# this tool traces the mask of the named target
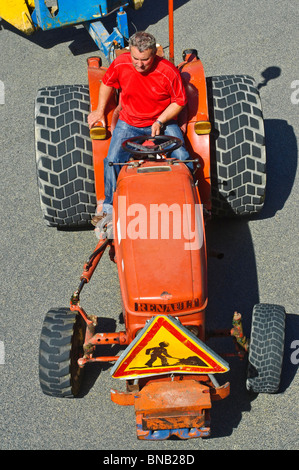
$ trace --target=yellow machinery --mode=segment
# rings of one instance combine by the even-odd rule
[[[31,14],[34,10],[34,0],[7,0],[1,2],[0,9],[0,17],[12,25],[19,30],[20,30],[27,34],[31,34],[35,31],[35,27],[32,19]]]

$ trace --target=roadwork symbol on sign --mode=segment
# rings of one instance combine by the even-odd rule
[[[229,371],[229,365],[219,356],[204,343],[196,337],[176,319],[172,317],[163,315],[159,315],[152,318],[139,333],[122,354],[111,370],[111,374],[114,378],[125,379],[131,379],[170,373],[200,373],[204,374],[223,373]]]

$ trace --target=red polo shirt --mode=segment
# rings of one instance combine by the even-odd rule
[[[122,109],[120,113],[120,119],[133,126],[138,127],[143,127],[150,126],[170,104],[174,102],[183,107],[187,102],[185,90],[178,69],[166,59],[156,56],[152,66],[148,72],[142,73],[138,72],[133,66],[130,53],[123,53],[114,60],[107,70],[103,78],[103,83],[108,86],[121,90],[121,97]]]

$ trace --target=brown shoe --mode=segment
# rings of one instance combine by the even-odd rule
[[[107,214],[108,213],[104,212],[103,213],[99,215],[94,215],[96,216],[92,217],[92,220],[91,221],[92,225],[97,226],[97,225],[101,220],[107,216]]]

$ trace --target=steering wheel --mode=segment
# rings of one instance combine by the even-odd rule
[[[126,151],[132,154],[137,157],[146,157],[155,156],[162,153],[167,154],[175,150],[183,145],[182,140],[177,137],[172,136],[160,135],[153,137],[149,135],[145,135],[141,136],[133,137],[128,139],[122,143],[122,148]]]

